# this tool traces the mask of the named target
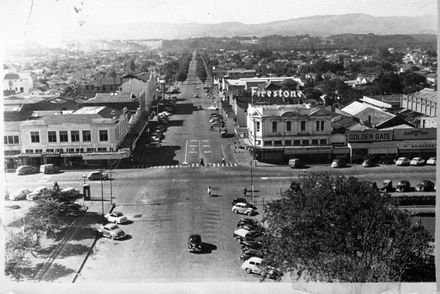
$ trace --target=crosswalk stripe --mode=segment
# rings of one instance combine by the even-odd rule
[[[197,168],[201,167],[199,163],[187,163],[189,164],[181,165],[183,164],[175,165],[170,165],[150,166],[141,166],[139,167],[148,168],[158,169],[161,168],[183,168],[188,167]],[[239,165],[236,163],[207,163],[202,167],[208,167],[206,168],[215,167],[221,167],[219,168],[226,167],[236,167]],[[39,182],[47,182],[47,180],[41,179],[40,178]],[[138,168],[138,166],[135,167]]]

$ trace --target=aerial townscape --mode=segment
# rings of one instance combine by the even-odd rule
[[[34,42],[5,55],[2,70],[4,208],[1,217],[4,235],[4,276],[9,290],[22,288],[23,293],[36,293],[40,284],[61,285],[109,285],[123,283],[224,283],[226,288],[211,290],[225,293],[248,289],[295,289],[300,293],[338,293],[338,284],[371,283],[378,292],[414,282],[411,293],[435,293],[435,219],[437,124],[437,36],[428,27],[415,31],[354,32],[335,27],[338,22],[333,20],[322,34],[313,32],[329,18],[316,16],[301,22],[311,27],[310,31],[289,29],[276,23],[247,26],[223,24],[229,35],[223,35],[212,25],[181,24],[186,28],[180,37],[133,37],[131,29],[127,37],[64,41],[56,46],[47,46]],[[366,15],[340,15],[339,22],[366,19]],[[169,36],[180,33],[182,28],[168,24]],[[289,25],[301,27],[297,20]],[[354,290],[340,293],[361,293]]]

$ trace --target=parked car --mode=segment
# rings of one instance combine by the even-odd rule
[[[379,189],[380,191],[391,192],[394,190],[393,184],[391,180],[387,179],[383,181],[382,185]]]
[[[411,160],[410,165],[413,166],[421,166],[425,164],[425,160],[420,157],[415,157]]]
[[[40,172],[46,174],[56,173],[59,172],[59,167],[53,164],[44,164],[40,166]]]
[[[372,167],[376,165],[373,161],[372,159],[365,159],[362,163],[362,167]]]
[[[98,231],[103,237],[107,237],[113,239],[121,239],[125,237],[126,235],[126,233],[121,229],[120,229],[118,225],[113,223],[108,223],[110,224],[100,225]]]
[[[14,193],[9,194],[8,198],[13,201],[24,200],[26,199],[27,195],[31,193],[32,192],[28,189],[20,189],[20,190]]]
[[[194,98],[200,98],[200,97],[197,93],[196,95],[195,93]]]
[[[423,192],[427,192],[434,191],[435,189],[435,185],[432,181],[428,180],[423,180],[423,181],[416,185],[415,187],[416,191]]]
[[[161,143],[156,141],[152,141],[154,142],[150,142],[145,145],[147,149],[159,149],[161,147]]]
[[[237,213],[245,214],[250,216],[256,213],[256,209],[254,207],[250,207],[247,203],[238,202],[240,203],[236,203],[232,208],[232,212]]]
[[[221,138],[226,138],[228,135],[228,133],[226,129],[222,129],[224,130],[221,130],[220,134]]]
[[[237,203],[246,203],[247,205],[247,200],[245,198],[237,197],[239,198],[234,198],[232,202],[232,205],[235,205]]]
[[[406,180],[401,180],[397,185],[396,187],[396,191],[399,192],[408,192],[410,189],[410,182]]]
[[[240,260],[247,260],[252,257],[258,257],[262,258],[263,256],[262,252],[259,250],[251,248],[249,248],[244,251],[243,250],[241,257],[240,255]]]
[[[69,188],[65,188],[61,190],[60,191],[60,197],[64,197],[69,199],[71,200],[75,200],[81,198],[82,196],[79,190],[72,187],[67,187]]]
[[[112,211],[114,212],[109,213],[104,216],[108,222],[114,222],[112,223],[122,224],[127,222],[128,220],[126,216],[124,216],[122,212],[116,211]]]
[[[249,218],[243,218],[239,220],[237,224],[237,227],[241,227],[241,226],[249,224],[252,225],[256,225],[258,222],[256,220]]]
[[[398,166],[405,166],[409,165],[411,161],[406,157],[400,157],[396,160],[395,165]]]
[[[288,163],[290,167],[290,168],[294,169],[295,168],[303,168],[304,166],[304,162],[299,158],[292,158],[294,159],[290,159]]]
[[[342,159],[334,159],[332,163],[331,162],[331,167],[334,168],[342,168],[346,166],[346,164],[344,160]]]
[[[426,162],[427,165],[436,165],[436,157],[430,157]]]
[[[241,269],[245,270],[246,272],[250,274],[250,273],[261,274],[263,268],[262,267],[263,259],[259,257],[252,257],[247,260],[241,265]]]
[[[261,249],[262,247],[262,246],[261,242],[256,241],[251,239],[252,238],[247,238],[249,239],[243,239],[239,240],[242,247],[242,252],[246,251],[246,250],[251,248],[254,249]]]
[[[93,171],[91,172],[90,172],[88,176],[87,175],[88,180],[92,181],[95,180],[107,180],[109,179],[109,175],[106,173],[101,172],[103,171]]]
[[[268,266],[264,268],[261,274],[261,277],[272,279],[279,281],[281,280],[284,274],[283,273],[281,270],[271,266]]]
[[[263,232],[263,228],[257,224],[244,224],[240,226],[240,228],[245,229],[249,231]]]
[[[202,250],[202,242],[201,235],[199,234],[191,234],[188,239],[188,248],[189,252],[201,252]]]
[[[38,171],[36,167],[35,166],[27,165],[23,165],[18,167],[17,168],[15,173],[18,175],[24,175],[29,174],[38,173]]]
[[[40,199],[45,198],[51,195],[52,193],[53,192],[46,187],[42,186],[35,188],[33,191],[26,196],[26,199],[31,201]]]

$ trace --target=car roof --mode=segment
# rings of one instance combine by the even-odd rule
[[[105,227],[112,229],[114,228],[118,228],[118,225],[113,223],[108,223],[110,224],[106,224]]]
[[[195,238],[199,238],[202,236],[199,234],[190,234],[190,236],[188,237],[193,238],[194,237]]]
[[[258,257],[252,257],[248,259],[248,263],[249,262],[251,261],[260,263],[264,260],[262,258]]]

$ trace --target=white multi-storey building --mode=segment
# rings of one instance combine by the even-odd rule
[[[3,79],[3,90],[10,91],[8,92],[20,93],[29,94],[30,92],[33,88],[33,80],[30,74],[28,73],[11,73],[13,72],[5,74],[5,75]]]
[[[81,164],[87,164],[87,160],[110,160],[123,158],[129,156],[126,151],[117,150],[128,132],[130,113],[125,110],[123,112],[103,106],[97,107],[84,107],[72,113],[64,114],[49,115],[30,120],[20,122],[20,137],[21,153],[19,156],[24,163],[38,165],[49,162],[55,163],[60,165]]]
[[[295,157],[300,157],[309,160],[331,159],[333,157],[347,157],[350,151],[346,145],[346,139],[344,134],[332,134],[331,120],[334,115],[330,107],[312,107],[308,105],[300,104],[293,105],[258,105],[250,106],[247,110],[247,123],[249,144],[258,160],[283,162]]]

